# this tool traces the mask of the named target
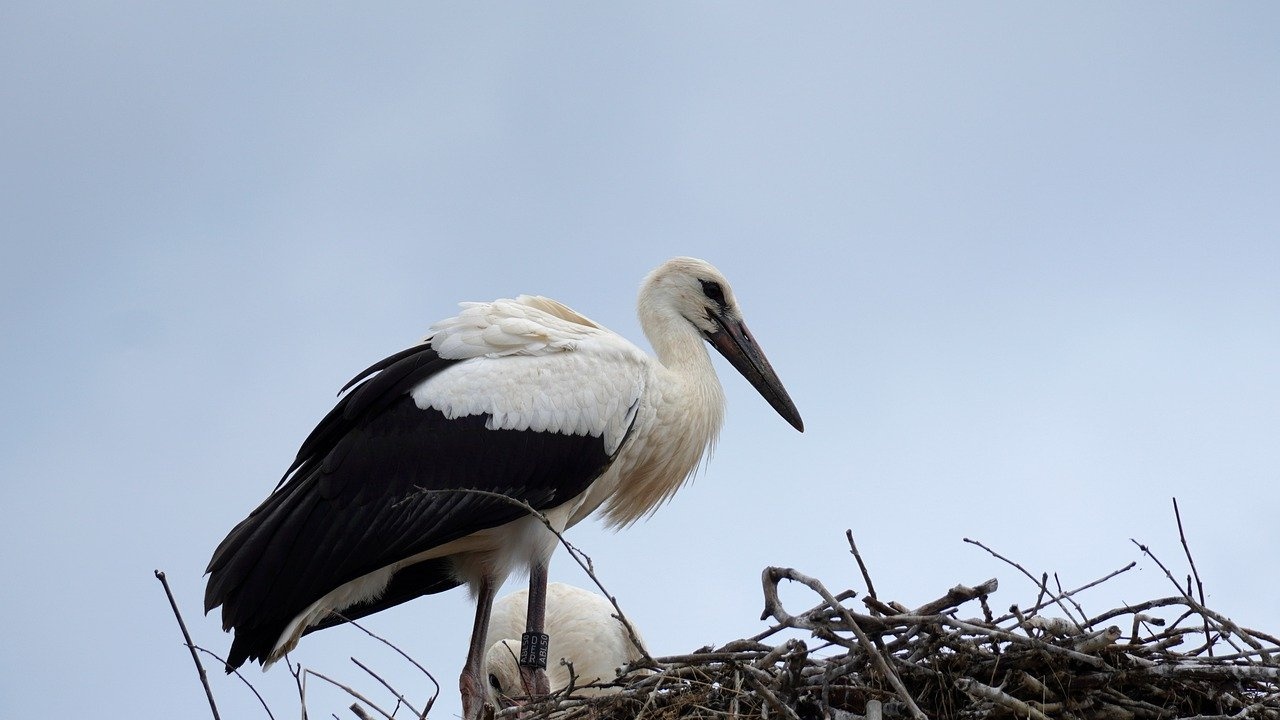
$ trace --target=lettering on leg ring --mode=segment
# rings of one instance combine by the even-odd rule
[[[522,634],[519,665],[546,670],[549,653],[549,635],[545,633],[534,633],[526,632]]]

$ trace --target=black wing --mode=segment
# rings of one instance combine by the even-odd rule
[[[466,535],[518,519],[525,510],[500,498],[453,490],[481,489],[521,500],[542,511],[580,494],[610,462],[602,438],[543,432],[487,429],[484,414],[448,420],[440,411],[419,409],[407,393],[421,381],[457,362],[440,358],[427,344],[397,354],[367,369],[352,382],[358,383],[312,431],[277,490],[227,535],[215,552],[207,570],[206,612],[221,604],[224,628],[236,630],[227,665],[233,669],[248,659],[264,660],[289,622],[313,602],[346,582]],[[426,594],[458,585],[446,561],[430,561],[398,572],[383,598],[348,610],[353,618]]]

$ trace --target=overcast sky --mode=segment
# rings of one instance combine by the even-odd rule
[[[1144,541],[1180,576],[1187,572],[1169,500],[1176,495],[1211,606],[1247,625],[1280,632],[1280,80],[1280,7],[1273,3],[849,4],[664,3],[356,4],[6,2],[0,9],[0,345],[6,410],[0,418],[0,615],[0,717],[207,717],[206,703],[153,570],[167,571],[197,643],[223,654],[231,639],[200,613],[204,566],[222,536],[269,492],[339,388],[360,369],[416,340],[459,302],[534,293],[552,296],[642,344],[633,302],[642,275],[671,255],[701,256],[732,280],[748,321],[804,416],[807,432],[797,434],[718,358],[730,405],[719,448],[704,472],[649,522],[614,536],[587,521],[570,534],[660,655],[758,633],[760,569],[789,564],[839,589],[863,586],[842,534],[853,529],[881,597],[917,606],[958,584],[1001,578],[993,606],[1032,602],[1036,586],[962,538],[975,538],[1072,588],[1138,559],[1140,567],[1079,599],[1091,612],[1174,593],[1164,575],[1129,542]],[[425,664],[445,687],[433,717],[453,717],[472,610],[463,590],[390,610],[367,623]],[[361,657],[420,704],[430,687],[413,669],[350,627],[309,635],[292,659],[387,697],[346,658]],[[283,667],[248,673],[278,717],[297,717],[294,680]],[[241,683],[213,674],[224,717],[265,717]],[[311,681],[308,705],[314,717],[348,716],[346,698]],[[552,578],[588,583],[561,551]]]

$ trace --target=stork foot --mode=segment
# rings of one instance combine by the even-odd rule
[[[550,685],[545,669],[521,665],[520,669],[521,681],[528,699],[532,700],[545,697],[550,694]]]
[[[488,698],[484,682],[477,674],[464,670],[460,678],[460,687],[463,710],[463,720],[492,720],[495,713],[494,707],[487,702]]]

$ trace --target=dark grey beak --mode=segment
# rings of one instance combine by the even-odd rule
[[[727,321],[718,314],[708,312],[709,316],[719,325],[719,330],[707,335],[708,340],[757,390],[766,400],[785,420],[799,431],[803,432],[803,420],[780,380],[744,323],[737,321]]]

